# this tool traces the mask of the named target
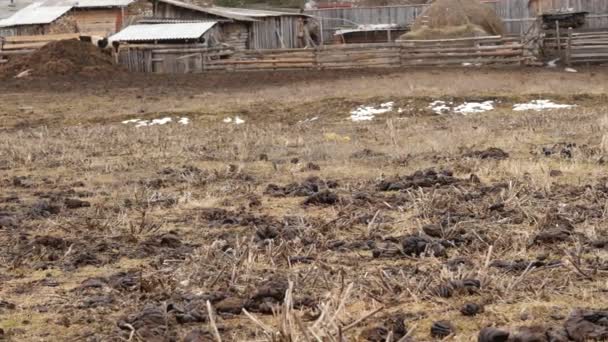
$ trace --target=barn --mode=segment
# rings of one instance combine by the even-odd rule
[[[298,33],[302,26],[304,21],[308,20],[309,16],[295,12],[287,12],[220,7],[203,7],[175,0],[152,0],[154,18],[163,19],[194,20],[209,20],[218,21],[219,29],[222,36],[222,41],[240,50],[245,49],[263,49],[294,48],[303,47],[298,38]]]
[[[151,13],[146,7],[151,10],[150,4],[144,1],[126,0],[47,0],[34,2],[18,11],[11,16],[0,21],[0,35],[5,36],[39,35],[69,33],[94,33],[107,35],[118,31],[123,27]]]

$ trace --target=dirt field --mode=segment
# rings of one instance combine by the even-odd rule
[[[373,71],[175,76],[126,75],[93,79],[5,80],[0,88],[0,340],[19,341],[406,341],[551,341],[608,340],[608,172],[608,71],[594,68],[572,73],[547,69]],[[522,110],[525,106],[560,106],[556,109]]]

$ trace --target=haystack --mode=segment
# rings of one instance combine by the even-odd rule
[[[403,35],[400,39],[441,39],[490,35],[502,35],[504,31],[502,20],[498,16],[493,8],[476,0],[437,0],[416,19],[412,27],[411,31]]]

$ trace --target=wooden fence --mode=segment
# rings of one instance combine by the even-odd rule
[[[197,73],[214,70],[226,71],[255,70],[292,70],[296,69],[313,70],[363,68],[390,68],[424,66],[462,65],[517,64],[524,62],[524,47],[517,40],[498,36],[441,40],[407,41],[391,43],[367,44],[354,44],[327,46],[315,49],[286,49],[234,51],[226,48],[218,48],[210,49],[199,47],[168,48],[164,46],[147,45],[143,46],[127,45],[120,48],[117,58],[120,63],[127,66],[131,71],[165,73]]]
[[[503,21],[506,33],[512,35],[525,35],[534,24],[539,13],[548,12],[552,10],[561,10],[571,8],[576,11],[585,11],[589,12],[585,26],[589,29],[597,30],[608,27],[608,1],[604,0],[540,0],[533,2],[529,0],[484,0],[488,5],[492,7]],[[340,27],[356,24],[394,24],[407,25],[412,23],[429,6],[429,4],[413,5],[378,6],[366,7],[318,9],[305,11],[306,14],[319,18],[322,24],[324,40],[331,41],[335,30]],[[529,6],[535,2],[538,6]]]
[[[608,63],[608,31],[598,32],[594,32],[574,33],[569,29],[566,41],[565,54],[565,61],[567,65],[578,64],[585,64]]]

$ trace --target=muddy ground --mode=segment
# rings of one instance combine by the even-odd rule
[[[573,73],[544,69],[466,69],[270,74],[220,74],[172,77],[137,75],[92,79],[71,78],[7,80],[0,88],[0,339],[19,341],[429,341],[576,341],[608,339],[608,177],[607,69],[592,68]],[[480,113],[435,113],[428,104],[437,100],[455,103],[493,101],[494,109]],[[393,101],[392,109],[368,121],[352,122],[349,113],[361,105],[378,107]],[[540,111],[513,111],[513,104],[545,99],[575,107]],[[168,116],[171,123],[147,125]]]

